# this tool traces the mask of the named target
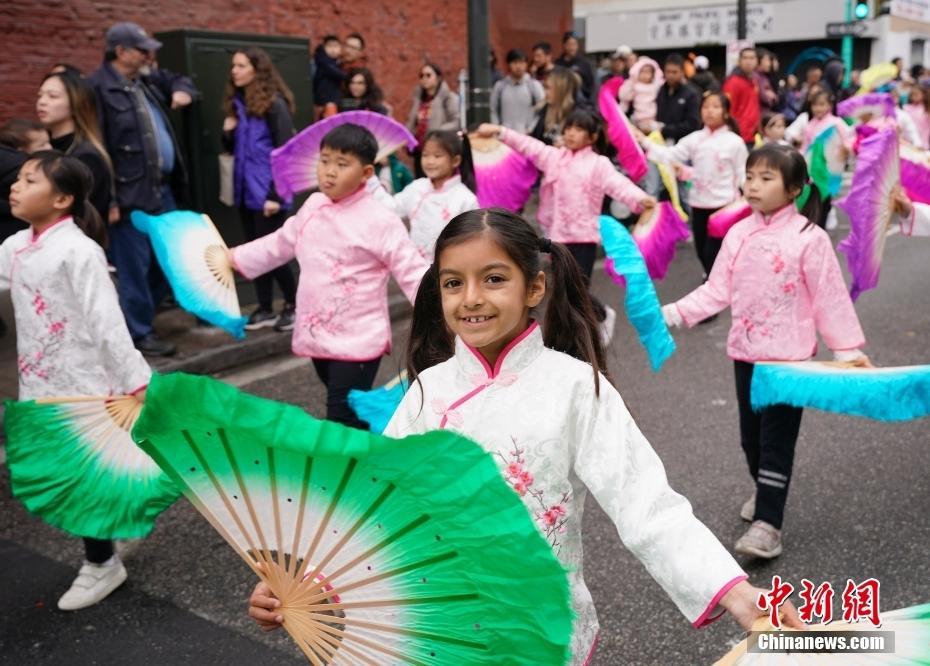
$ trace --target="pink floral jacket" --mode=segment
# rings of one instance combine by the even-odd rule
[[[809,222],[791,204],[767,217],[757,213],[749,219],[734,226],[727,235],[707,282],[676,303],[677,309],[689,327],[730,306],[732,319],[726,351],[731,358],[748,362],[765,361],[797,361],[809,359],[816,353],[818,331],[830,349],[837,351],[857,349],[865,345],[865,339],[829,237],[821,228],[812,226],[802,231]]]
[[[246,277],[253,278],[296,258],[301,268],[296,305],[297,317],[291,349],[298,356],[349,361],[374,360],[391,349],[391,333],[387,294],[388,277],[392,274],[411,303],[428,265],[411,241],[400,218],[378,202],[363,188],[335,203],[322,193],[313,194],[297,212],[278,231],[232,249],[234,266]]]
[[[16,233],[0,245],[0,290],[11,289],[16,325],[20,400],[67,396],[101,396],[134,392],[148,384],[152,371],[130,338],[103,251],[68,216],[35,237],[31,228]]]
[[[539,529],[569,571],[575,617],[571,664],[587,664],[599,629],[592,599],[583,578],[582,522],[586,496],[591,493],[616,526],[623,543],[637,557],[696,628],[719,617],[718,601],[746,575],[708,528],[695,517],[688,501],[669,486],[662,462],[638,428],[615,388],[601,375],[599,392],[596,396],[592,366],[544,346],[540,329],[535,323],[503,350],[493,369],[478,352],[457,339],[454,357],[423,372],[407,393],[384,433],[395,438],[447,427],[474,440],[495,457],[503,477],[521,497]]]
[[[549,146],[533,138],[505,128],[499,136],[502,141],[528,158],[543,174],[540,190],[540,201],[537,215],[540,225],[552,241],[567,243],[600,243],[599,218],[605,194],[621,201],[636,212],[641,210],[640,201],[648,195],[618,171],[606,157],[598,154],[590,147],[575,151]]]

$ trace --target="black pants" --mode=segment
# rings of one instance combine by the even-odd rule
[[[707,229],[709,217],[719,209],[711,209],[692,207],[691,217],[695,251],[705,273],[709,275],[717,255],[722,247],[722,239],[708,237]]]
[[[271,311],[273,298],[273,282],[277,281],[286,304],[294,305],[296,301],[296,282],[289,265],[283,265],[254,279],[258,305],[261,310]],[[288,217],[288,211],[282,210],[270,217],[265,217],[262,211],[255,211],[240,207],[239,214],[247,241],[251,241],[274,232],[282,226]]]
[[[792,471],[795,448],[799,432],[803,410],[786,405],[774,405],[757,412],[752,411],[750,399],[751,384],[754,364],[735,360],[735,378],[737,399],[739,412],[741,445],[745,454],[751,475],[757,485],[755,520],[763,520],[778,529],[782,526],[784,512]]]
[[[84,537],[83,539],[85,550],[85,557],[88,562],[95,564],[101,564],[107,561],[114,553],[113,541],[109,540],[102,540]]]
[[[319,378],[327,388],[326,419],[358,429],[367,430],[369,425],[358,418],[348,405],[347,395],[351,389],[367,390],[371,389],[381,361],[381,357],[368,361],[343,361],[313,358],[312,362]]]
[[[832,197],[829,196],[821,200],[821,207],[820,214],[817,220],[813,221],[820,227],[825,229],[826,225],[826,221],[832,207]],[[818,196],[818,193],[814,187],[814,191],[811,192],[811,196]]]
[[[597,320],[601,322],[606,319],[606,311],[604,306],[590,291],[590,284],[597,252],[598,243],[564,243],[566,247],[572,255],[578,264],[586,284],[589,288],[589,294]]]

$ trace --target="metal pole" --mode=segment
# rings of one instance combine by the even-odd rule
[[[850,85],[853,60],[853,35],[845,35],[842,37],[841,54],[844,65],[844,75],[843,84],[845,88]],[[853,0],[845,0],[845,22],[848,24],[852,23],[853,17]]]
[[[470,84],[469,93],[469,121],[473,123],[490,122],[490,95],[491,81],[489,56],[490,52],[488,11],[488,0],[468,0],[469,77]]]
[[[738,0],[737,5],[737,39],[742,40],[747,39],[747,0]]]
[[[466,130],[468,125],[468,102],[469,98],[468,89],[469,80],[467,70],[461,68],[458,78],[459,88],[460,93],[459,98],[460,130]]]

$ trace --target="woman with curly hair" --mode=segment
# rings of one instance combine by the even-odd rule
[[[276,191],[272,177],[270,154],[273,149],[285,143],[295,134],[291,114],[295,111],[294,97],[265,51],[255,46],[234,52],[224,103],[223,141],[226,149],[234,153],[234,197],[248,242],[276,231],[287,219],[292,202],[281,197]],[[250,316],[245,328],[251,330],[272,326],[279,331],[293,330],[295,316],[296,282],[290,268],[286,264],[254,280],[259,307]],[[278,283],[284,297],[284,308],[278,317],[272,311],[273,281]]]
[[[349,70],[347,78],[343,85],[343,96],[338,105],[338,112],[357,110],[365,110],[390,116],[389,110],[385,104],[383,92],[375,81],[372,73],[369,69],[360,67]]]

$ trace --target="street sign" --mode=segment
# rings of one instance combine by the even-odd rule
[[[849,23],[842,22],[826,23],[826,37],[836,37],[849,36],[860,37],[866,34],[869,29],[868,23],[864,21],[858,21]]]

